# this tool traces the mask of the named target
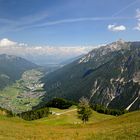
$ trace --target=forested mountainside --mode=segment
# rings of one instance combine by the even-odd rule
[[[89,98],[92,104],[100,104],[110,108],[125,109],[130,110],[136,110],[140,108],[140,42],[126,42],[120,39],[119,41],[94,49],[86,55],[77,60],[72,63],[65,66],[60,69],[45,76],[42,80],[45,84],[44,89],[45,87],[46,93],[44,100],[49,100],[55,97],[60,97],[72,100],[77,101],[83,96]]]
[[[1,55],[0,56],[0,89],[2,89],[9,85],[13,83],[17,80],[20,79],[20,78],[24,71],[34,68],[38,67],[37,66],[37,65],[24,59],[23,58],[10,55],[3,54]]]

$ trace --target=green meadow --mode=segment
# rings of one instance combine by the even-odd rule
[[[63,110],[52,108],[50,110],[56,113],[48,116],[48,117],[33,121],[26,121],[16,117],[7,117],[2,114],[2,112],[0,112],[0,140],[139,140],[140,138],[140,111],[137,111],[129,113],[119,116],[113,116],[101,114],[94,111],[93,112],[92,116],[87,124],[83,124],[77,117],[77,114],[76,107],[74,106],[68,109],[64,110]]]

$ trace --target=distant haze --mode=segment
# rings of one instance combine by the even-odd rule
[[[46,46],[48,45],[40,46],[30,46],[24,43],[20,43],[13,41],[10,40],[6,38],[0,40],[0,54],[7,54],[19,56],[27,59],[37,64],[41,65],[54,64],[58,64],[62,62],[66,61],[73,58],[87,53],[94,48],[96,47],[94,46]]]

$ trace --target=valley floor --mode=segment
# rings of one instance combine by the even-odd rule
[[[93,115],[88,123],[84,125],[78,118],[77,120],[77,115],[76,111],[74,107],[73,107],[68,110],[66,110],[52,109],[53,112],[58,113],[59,111],[59,114],[50,115],[48,118],[45,118],[30,122],[22,120],[18,118],[9,118],[2,115],[0,115],[0,140],[139,140],[140,138],[140,111],[138,111],[130,113],[117,117],[101,114],[98,113],[93,111]]]

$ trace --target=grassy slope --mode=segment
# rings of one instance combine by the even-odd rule
[[[93,115],[88,124],[85,125],[81,124],[74,124],[74,122],[80,122],[80,120],[78,120],[76,115],[76,111],[71,111],[71,112],[57,116],[53,115],[49,116],[49,118],[46,118],[30,122],[25,121],[18,118],[8,118],[4,116],[0,115],[0,139],[5,140],[37,140],[73,140],[91,140],[95,139],[100,140],[122,140],[120,139],[136,140],[140,139],[140,111],[134,112],[117,117],[110,116],[101,114],[94,112],[93,111]],[[55,113],[60,111],[55,109]],[[62,109],[61,112],[63,112]]]
[[[79,119],[78,119],[77,115],[77,111],[73,110],[75,109],[75,106],[73,106],[69,109],[61,110],[62,109],[51,108],[50,110],[55,112],[57,113],[61,113],[65,112],[70,111],[70,112],[62,114],[63,115],[51,115],[47,118],[45,118],[35,121],[40,123],[42,123],[40,124],[55,125],[67,125],[80,124],[83,122]],[[114,118],[114,116],[108,115],[100,114],[94,111],[93,112],[92,117],[90,119],[88,123],[89,124],[98,122],[104,120]]]

